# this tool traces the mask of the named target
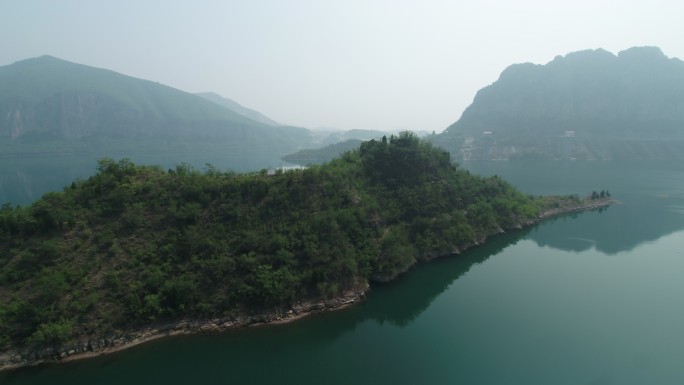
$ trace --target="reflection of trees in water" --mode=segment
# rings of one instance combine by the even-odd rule
[[[490,256],[495,255],[526,236],[530,230],[528,229],[494,237],[484,245],[471,249],[461,255],[441,258],[419,265],[390,283],[372,285],[365,302],[342,311],[322,314],[301,321],[301,325],[305,329],[308,336],[323,345],[347,332],[354,330],[356,326],[369,320],[373,320],[382,324],[386,322],[401,327],[407,326],[429,307],[432,302],[454,282],[468,272],[473,266],[485,262]],[[294,329],[299,328],[299,323],[291,325]],[[308,322],[316,323],[315,327]]]
[[[467,251],[462,255],[435,260],[419,266],[404,276],[400,276],[397,280],[384,285],[377,285],[372,288],[368,300],[368,313],[365,317],[373,319],[381,323],[388,322],[401,327],[408,325],[430,306],[430,304],[454,282],[465,274],[475,265],[483,263],[491,256],[495,255],[524,237],[530,229],[495,237],[483,245]]]
[[[612,206],[604,211],[596,211],[564,216],[545,222],[538,226],[530,233],[529,238],[534,241],[540,246],[547,246],[567,251],[581,252],[594,247],[599,251],[611,255],[621,252],[631,250],[643,243],[656,240],[664,236],[684,229],[684,216],[680,210],[673,210],[673,206],[681,206],[684,202],[682,198],[663,198],[641,197],[637,199],[632,199],[631,203]]]
[[[442,293],[455,281],[465,274],[475,265],[485,262],[490,256],[495,255],[522,238],[531,239],[541,246],[547,246],[563,250],[579,252],[594,247],[607,255],[630,250],[642,243],[655,240],[665,235],[684,229],[684,214],[670,208],[674,205],[684,205],[684,200],[668,200],[654,198],[643,199],[636,203],[614,205],[600,210],[565,215],[545,221],[538,225],[522,231],[493,238],[484,245],[470,250],[459,256],[443,258],[419,265],[390,283],[373,285],[365,303],[343,311],[320,315],[329,325],[308,329],[310,333],[319,333],[322,339],[333,339],[353,329],[359,324],[368,320],[374,320],[380,323],[388,322],[401,327],[409,325]]]
[[[284,368],[291,368],[312,359],[312,354],[326,350],[331,343],[369,321],[405,327],[413,322],[443,293],[457,280],[469,272],[473,266],[483,263],[489,258],[522,239],[531,239],[542,245],[572,251],[585,250],[595,245],[600,251],[613,253],[633,248],[640,243],[684,228],[684,216],[670,208],[683,201],[653,198],[642,202],[613,206],[602,212],[587,212],[554,218],[529,229],[495,237],[482,246],[470,250],[459,256],[441,258],[418,266],[390,283],[373,285],[365,302],[340,311],[317,314],[287,325],[273,325],[235,330],[219,334],[183,336],[136,347],[137,354],[126,350],[118,354],[145,357],[158,357],[150,364],[145,364],[146,371],[164,373],[170,361],[178,360],[177,366],[182,367],[189,358],[185,352],[192,352],[191,366],[211,370],[231,362],[240,362],[236,372],[245,373],[262,370],[265,362]],[[61,376],[67,378],[69,370],[92,371],[99,376],[114,374],[103,369],[106,362],[115,361],[115,357],[105,356],[97,359],[44,368],[45,381]],[[32,375],[31,367],[14,373],[19,378]],[[80,384],[79,380],[74,381],[69,383]]]
[[[375,321],[403,327],[408,326],[428,308],[432,302],[475,265],[482,263],[523,238],[531,239],[541,246],[547,246],[568,251],[583,251],[594,247],[601,252],[612,254],[630,250],[641,244],[684,229],[684,213],[673,208],[684,207],[684,196],[657,196],[650,191],[640,195],[628,195],[620,193],[637,182],[617,187],[615,180],[628,180],[626,175],[618,175],[623,179],[616,179],[614,169],[593,175],[585,182],[587,169],[582,169],[582,173],[563,177],[563,183],[571,187],[553,187],[564,192],[587,191],[608,186],[615,198],[625,202],[600,211],[579,213],[548,220],[533,228],[496,237],[483,246],[472,249],[459,256],[444,258],[420,265],[390,283],[374,285],[365,302],[341,311],[318,314],[288,325],[269,326],[232,331],[219,335],[182,337],[176,340],[160,341],[161,350],[172,351],[175,344],[190,345],[177,350],[193,351],[194,361],[212,363],[218,366],[231,361],[232,354],[239,363],[252,362],[256,365],[262,365],[265,346],[269,349],[268,354],[282,359],[293,354],[293,350],[308,351],[291,347],[307,344],[311,347],[325,346],[367,321]],[[654,191],[678,191],[667,183],[676,172],[664,172],[659,175],[650,175],[651,181],[640,180],[641,187],[648,186]],[[534,180],[529,183],[551,183],[543,179],[549,174],[562,174],[555,168],[538,173],[530,166],[524,176]],[[51,168],[38,168],[36,178],[49,178],[68,166],[53,161]],[[97,163],[80,161],[85,172],[92,173]],[[14,166],[0,161],[0,176]],[[101,362],[94,360],[73,364],[80,367]],[[70,183],[72,176],[61,182],[60,186]],[[103,356],[102,361],[111,359]],[[252,355],[253,359],[243,359]],[[562,165],[567,168],[574,165]],[[140,349],[149,349],[143,345]],[[1,176],[0,183],[5,183]],[[581,187],[584,182],[588,187]]]
[[[529,235],[538,245],[576,252],[587,250],[593,247],[607,254],[614,254],[632,249],[642,243],[656,240],[666,235],[684,229],[684,216],[675,208],[684,206],[684,199],[682,195],[684,170],[681,163],[653,160],[648,161],[594,162],[472,162],[467,165],[471,172],[487,175],[497,174],[525,192],[533,194],[558,194],[577,193],[585,196],[593,190],[608,188],[612,197],[624,203],[612,206],[605,212],[594,212],[565,216],[545,222]]]

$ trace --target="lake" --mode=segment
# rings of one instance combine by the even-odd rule
[[[3,157],[0,152],[0,205],[7,203],[14,205],[28,205],[40,198],[45,193],[51,191],[60,191],[76,179],[86,179],[97,172],[98,160],[105,158],[94,154],[86,155],[53,155],[37,156],[33,155],[24,157],[16,156]],[[177,152],[167,151],[148,151],[148,153],[115,153],[108,157],[117,160],[127,158],[137,164],[155,165],[165,169],[174,168],[180,164],[185,164],[201,171],[207,170],[209,166],[214,167],[219,170],[231,170],[235,172],[248,172],[262,169],[293,168],[289,163],[273,160],[279,158],[276,153],[267,158],[261,154],[252,154],[253,158],[243,157],[239,158],[237,154],[229,152],[220,153],[214,148],[201,148],[206,151],[189,152],[181,149]]]
[[[528,194],[577,193],[584,195],[607,188],[620,203],[603,210],[556,218],[529,229],[500,236],[457,257],[440,259],[420,265],[389,284],[373,285],[365,302],[344,310],[314,315],[290,324],[254,327],[217,334],[172,337],[144,344],[125,351],[88,360],[35,367],[0,373],[1,384],[268,384],[679,384],[684,383],[684,305],[684,167],[665,162],[537,162],[525,163],[491,162],[464,164],[471,172],[503,176]]]

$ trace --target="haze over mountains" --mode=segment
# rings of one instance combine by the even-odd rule
[[[181,91],[156,83],[126,76],[110,71],[72,63],[49,56],[44,56],[19,62],[0,68],[0,82],[2,93],[0,136],[14,139],[30,133],[42,133],[63,138],[81,138],[99,134],[110,136],[143,136],[188,133],[200,134],[199,130],[190,130],[191,125],[200,122],[208,125],[226,123],[240,127],[257,126],[253,121],[246,119],[240,115]]]
[[[214,93],[191,94],[150,81],[133,78],[111,71],[73,63],[48,56],[43,56],[0,67],[0,146],[5,157],[14,153],[29,154],[46,150],[52,142],[52,152],[94,153],[98,156],[130,156],[172,152],[184,162],[183,153],[202,154],[222,167],[243,171],[282,164],[280,157],[298,150],[334,144],[320,160],[328,160],[331,154],[356,146],[358,142],[336,144],[350,139],[365,140],[383,135],[380,131],[356,130],[324,136],[302,128],[282,126],[267,116]],[[634,47],[615,55],[602,49],[581,51],[557,57],[546,65],[514,64],[504,70],[496,82],[480,90],[459,120],[433,139],[435,143],[449,150],[456,159],[508,159],[532,157],[595,159],[682,158],[684,146],[684,61],[666,57],[657,47]],[[227,160],[217,160],[218,153]]]
[[[115,159],[126,158],[144,164],[154,164],[172,168],[181,163],[186,163],[198,169],[210,164],[219,169],[247,172],[287,165],[280,157],[303,148],[317,147],[351,138],[365,139],[383,136],[380,131],[350,130],[311,131],[305,128],[282,125],[261,113],[215,93],[192,94],[151,81],[135,78],[107,70],[74,63],[49,56],[41,56],[0,67],[0,159],[0,202],[29,203],[48,191],[58,190],[75,179],[88,177],[95,171],[98,159],[106,157]]]
[[[684,159],[684,62],[675,58],[667,58],[658,47],[633,47],[616,55],[601,49],[580,51],[557,57],[547,65],[514,64],[504,70],[496,82],[481,89],[457,122],[451,125],[442,134],[429,136],[429,140],[450,151],[456,160],[483,159],[522,159],[529,158],[560,159]],[[285,160],[305,164],[325,162],[342,153],[358,146],[358,141],[348,140],[319,148],[306,149],[284,156]]]
[[[201,169],[208,163],[218,168],[244,172],[283,166],[289,163],[305,164],[326,162],[344,152],[358,147],[360,140],[379,139],[385,132],[368,130],[343,130],[312,131],[299,127],[283,126],[264,115],[214,93],[192,94],[156,83],[43,55],[0,67],[0,183],[0,202],[28,203],[48,191],[59,189],[75,178],[86,178],[94,172],[97,159],[107,157],[118,159],[125,157],[142,164],[157,164],[168,168],[184,162]],[[432,142],[450,151],[454,160],[539,158],[550,159],[684,159],[684,61],[666,57],[657,47],[634,47],[614,55],[602,49],[581,51],[557,57],[546,65],[515,64],[505,69],[496,82],[480,90],[459,120],[440,134],[427,136]]]
[[[252,109],[245,107],[231,99],[222,96],[213,92],[205,92],[203,93],[197,93],[196,95],[226,108],[241,115],[257,122],[271,126],[279,126],[280,124],[261,113]]]
[[[602,49],[581,51],[557,57],[546,65],[514,64],[504,70],[496,82],[480,90],[458,121],[450,126],[435,141],[450,150],[458,159],[508,159],[518,157],[575,158],[585,159],[674,158],[682,157],[684,134],[684,62],[675,58],[667,58],[657,47],[634,47],[615,55]]]
[[[136,154],[173,153],[178,162],[187,161],[185,153],[194,155],[200,152],[207,157],[206,163],[224,156],[231,159],[221,166],[242,171],[261,167],[276,166],[280,163],[279,156],[295,150],[310,140],[310,132],[304,128],[276,126],[271,120],[268,124],[245,116],[250,111],[243,106],[240,113],[198,96],[150,81],[130,77],[111,71],[73,63],[48,56],[43,56],[0,67],[0,145],[5,156],[18,151],[24,154],[39,152],[50,146],[40,146],[35,143],[51,142],[54,149],[61,148],[63,153],[71,149],[102,156],[136,156]],[[250,112],[259,120],[268,119],[254,111]],[[227,99],[217,101],[228,103]]]

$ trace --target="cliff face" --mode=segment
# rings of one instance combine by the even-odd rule
[[[114,135],[139,135],[142,124],[146,120],[143,112],[130,107],[111,97],[93,92],[79,91],[67,91],[54,94],[35,104],[19,102],[3,105],[5,119],[2,126],[1,136],[15,139],[23,135],[32,133],[68,139],[76,139],[97,134]],[[117,127],[115,131],[108,128]]]
[[[678,59],[669,59],[657,47],[635,47],[614,55],[601,49],[576,52],[557,57],[546,65],[516,64],[505,69],[496,82],[480,90],[457,122],[448,127],[440,140],[465,157],[469,155],[485,158],[506,158],[515,155],[531,154],[556,157],[612,158],[629,151],[631,156],[646,157],[654,143],[643,144],[644,149],[638,151],[615,149],[615,141],[661,141],[684,140],[684,62]]]

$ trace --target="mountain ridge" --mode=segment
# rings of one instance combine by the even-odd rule
[[[237,171],[248,171],[276,167],[282,163],[280,156],[294,151],[311,142],[311,133],[307,129],[299,127],[265,125],[196,95],[148,80],[136,78],[108,70],[71,62],[50,56],[40,56],[0,67],[0,151],[4,157],[29,158],[57,152],[64,155],[87,155],[91,163],[93,158],[124,158],[171,167],[183,162],[199,167],[209,163],[221,168]]]
[[[281,126],[281,124],[271,119],[265,115],[255,110],[243,106],[237,102],[231,99],[213,92],[194,93],[194,94],[219,105],[257,122],[271,126]]]
[[[527,63],[514,64],[506,68],[495,82],[479,90],[470,106],[465,109],[460,119],[448,127],[437,141],[464,157],[471,156],[478,158],[509,158],[516,155],[534,154],[546,157],[563,157],[563,142],[573,142],[573,157],[602,159],[626,156],[617,148],[608,149],[606,140],[684,140],[684,62],[676,58],[668,58],[658,47],[632,47],[615,55],[602,49],[580,51],[557,57],[543,65]],[[598,149],[589,148],[594,144],[600,144]],[[570,141],[558,138],[575,138]]]
[[[20,61],[0,68],[0,118],[0,137],[16,138],[29,131],[57,132],[62,137],[81,137],[93,134],[112,134],[113,126],[124,126],[135,135],[162,125],[179,128],[188,122],[218,123],[223,122],[238,126],[259,126],[260,124],[230,110],[218,106],[192,94],[148,80],[128,76],[113,71],[70,62],[50,56],[43,56]],[[72,126],[82,126],[79,131]]]

